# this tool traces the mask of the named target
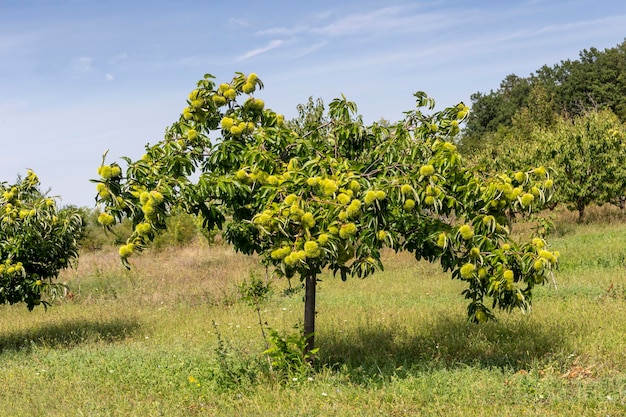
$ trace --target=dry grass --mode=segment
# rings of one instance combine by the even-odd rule
[[[131,259],[132,269],[128,270],[122,266],[114,247],[82,254],[77,269],[63,271],[59,280],[67,284],[71,294],[70,298],[77,302],[89,302],[101,298],[116,298],[121,291],[134,302],[144,305],[154,305],[173,304],[184,302],[193,305],[201,303],[219,304],[232,295],[234,284],[246,278],[252,271],[263,272],[255,257],[245,256],[236,252],[228,246],[220,245],[210,247],[200,244],[174,248],[167,251],[148,251]]]
[[[593,224],[558,223],[565,232],[549,240],[553,249],[561,251],[562,269],[557,275],[558,290],[548,286],[537,289],[532,315],[499,313],[499,322],[477,326],[466,323],[462,281],[453,281],[439,266],[417,261],[409,254],[384,253],[386,270],[364,280],[352,279],[345,282],[323,273],[318,295],[317,339],[320,347],[319,369],[312,379],[280,381],[263,370],[263,343],[255,312],[238,298],[235,285],[253,274],[263,277],[266,271],[254,259],[236,253],[226,246],[192,246],[146,253],[132,258],[133,270],[124,270],[114,249],[82,254],[78,268],[62,273],[73,295],[57,302],[47,312],[41,309],[29,313],[23,306],[0,306],[0,414],[15,416],[129,416],[152,415],[181,416],[314,416],[390,415],[477,416],[525,415],[546,416],[626,416],[626,320],[626,224],[601,222]],[[275,293],[262,307],[263,321],[285,333],[302,317],[302,293],[284,297],[285,280],[271,280]],[[248,381],[235,379],[250,372],[256,376]],[[218,333],[225,345],[218,345]]]

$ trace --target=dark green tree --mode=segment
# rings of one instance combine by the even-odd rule
[[[488,144],[490,140],[496,142],[511,134],[528,134],[528,129],[518,130],[525,124],[528,128],[529,121],[538,126],[548,127],[560,116],[572,118],[586,114],[590,111],[608,109],[615,113],[622,122],[626,122],[626,40],[618,46],[601,51],[595,48],[581,51],[578,60],[566,60],[552,66],[545,65],[527,77],[521,78],[515,75],[509,75],[501,83],[498,89],[487,94],[478,92],[472,95],[472,109],[461,139],[461,144],[464,151],[472,152]]]
[[[616,47],[601,51],[595,48],[582,51],[578,60],[573,61],[567,60],[556,66],[554,72],[555,77],[553,81],[556,86],[556,105],[566,114],[572,116],[582,115],[590,110],[610,109],[619,117],[622,122],[626,121],[626,41]]]

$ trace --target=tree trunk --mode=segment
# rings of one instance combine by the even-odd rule
[[[309,353],[315,346],[315,338],[314,334],[315,330],[316,288],[316,273],[309,273],[305,278],[305,294],[304,317],[304,334],[307,335],[305,353]]]
[[[578,200],[577,203],[577,207],[579,215],[577,223],[583,223],[584,219],[585,208],[585,204],[583,200]]]

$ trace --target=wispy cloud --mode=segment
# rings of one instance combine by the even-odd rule
[[[5,35],[0,35],[0,51],[7,51],[23,47],[27,43],[35,41],[38,39],[38,35],[34,33],[25,33],[27,34]]]
[[[110,81],[114,80],[114,76],[112,74],[108,73],[105,75],[105,79],[108,81]]]
[[[328,42],[324,41],[323,42],[319,42],[304,48],[298,52],[295,53],[291,56],[294,58],[299,58],[310,54],[317,50],[322,48],[328,44]]]
[[[246,60],[255,56],[262,54],[279,47],[285,42],[279,39],[277,40],[273,40],[263,47],[254,49],[249,51],[238,57],[237,61],[241,61]]]
[[[327,10],[322,12],[314,13],[306,17],[306,23],[299,23],[289,27],[272,27],[256,31],[256,35],[263,36],[285,36],[289,37],[312,32],[316,26],[322,25],[322,22],[327,20],[333,17],[333,10]]]
[[[80,73],[89,72],[93,70],[92,63],[93,63],[93,59],[89,57],[80,57],[72,60],[70,65],[73,70]]]
[[[387,7],[367,13],[357,13],[348,15],[324,26],[312,28],[311,32],[325,35],[338,36],[357,33],[366,30],[370,31],[388,27],[397,28],[405,26],[406,22],[415,20],[412,16],[403,16],[404,9],[399,7]]]
[[[592,29],[596,30],[601,29],[604,27],[618,27],[623,25],[626,19],[626,15],[617,15],[614,16],[596,19],[571,22],[555,25],[547,25],[536,31],[533,35],[544,35],[548,33],[570,33],[574,34],[582,30],[588,29]]]
[[[27,107],[27,103],[25,99],[21,99],[19,100],[12,100],[14,101],[8,100],[0,101],[0,115],[3,113],[12,111],[17,110],[25,109]]]
[[[249,26],[249,24],[247,20],[238,18],[232,18],[232,17],[228,19],[229,24],[240,26]]]
[[[314,23],[299,24],[289,27],[273,27],[257,31],[256,35],[291,36],[302,34],[309,34],[335,37],[384,31],[388,33],[401,32],[425,32],[452,27],[469,17],[460,17],[456,15],[443,12],[420,12],[413,6],[395,6],[393,7],[386,7],[367,12],[354,13],[337,17],[330,11],[324,12],[311,17]]]
[[[310,27],[306,25],[298,25],[300,26],[286,27],[276,27],[260,30],[256,32],[257,35],[264,36],[268,35],[271,36],[293,36],[298,34],[305,33],[310,31]]]
[[[113,56],[108,60],[108,64],[115,65],[125,61],[129,59],[129,54],[125,52],[124,53],[120,53]]]
[[[314,13],[312,14],[313,18],[317,20],[321,20],[326,19],[332,16],[333,13],[332,10],[325,10],[325,11]]]
[[[566,38],[581,39],[594,31],[598,32],[625,21],[626,15],[574,21],[554,22],[536,19],[525,25],[516,24],[521,12],[530,16],[542,15],[541,2],[534,2],[534,8],[525,9],[520,6],[494,10],[473,5],[459,13],[451,13],[451,9],[444,8],[430,9],[420,6],[404,4],[343,13],[335,11],[307,15],[305,20],[292,22],[291,26],[267,28],[256,32],[256,36],[275,36],[287,39],[284,46],[291,49],[282,59],[297,58],[310,54],[324,47],[326,52],[334,58],[318,61],[300,70],[305,72],[313,70],[317,73],[338,73],[363,68],[376,69],[397,62],[407,71],[418,71],[422,73],[447,65],[451,62],[482,57],[489,59],[496,53],[507,56],[511,50],[540,48],[547,42],[555,45],[565,42]],[[367,53],[356,56],[344,53],[350,38],[356,37],[368,48]],[[526,71],[527,67],[538,68],[546,59],[544,54],[533,60],[526,58],[528,66],[511,67]],[[429,35],[420,42],[411,41],[411,35],[424,33]],[[550,57],[547,62],[567,57],[570,52],[562,52],[554,58]],[[375,42],[362,41],[369,38],[369,34],[375,34]],[[388,38],[395,39],[394,44],[383,40]]]

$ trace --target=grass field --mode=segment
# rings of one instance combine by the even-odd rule
[[[499,313],[497,323],[467,324],[461,283],[450,279],[438,266],[416,261],[407,254],[385,254],[386,270],[366,279],[341,280],[325,274],[318,288],[317,342],[320,348],[316,373],[283,377],[271,370],[262,352],[266,347],[255,310],[240,299],[235,285],[254,276],[265,278],[266,271],[252,259],[234,253],[227,247],[197,245],[135,256],[130,273],[121,267],[114,249],[83,254],[77,269],[64,272],[61,278],[72,291],[50,309],[28,312],[23,305],[0,307],[0,415],[15,416],[513,416],[626,416],[626,223],[596,222],[580,226],[566,219],[557,225],[557,234],[550,239],[551,248],[561,252],[561,269],[556,275],[557,288],[549,284],[536,290],[532,314]],[[271,280],[272,296],[260,306],[262,321],[287,334],[302,317],[302,291],[287,297],[285,280]]]

